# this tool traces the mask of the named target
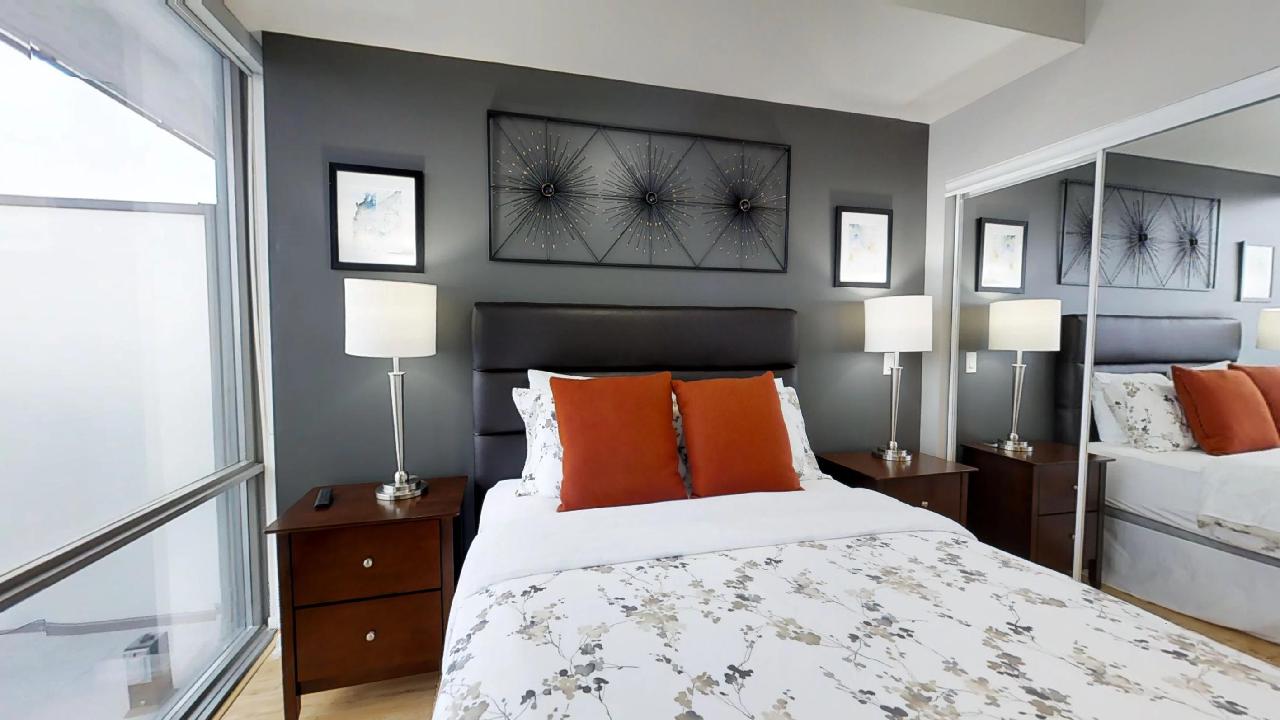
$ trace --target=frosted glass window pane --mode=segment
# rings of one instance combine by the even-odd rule
[[[24,718],[28,720],[65,720],[71,718],[156,718],[179,698],[248,627],[244,596],[232,569],[245,566],[242,525],[235,519],[241,511],[240,490],[236,487],[0,614],[0,718]],[[135,644],[143,649],[126,651]]]
[[[69,542],[167,493],[218,469],[217,454],[207,257],[210,217],[200,212],[151,212],[8,206],[0,204],[0,323],[4,337],[0,350],[0,461],[6,502],[0,504],[0,568],[11,568]]]

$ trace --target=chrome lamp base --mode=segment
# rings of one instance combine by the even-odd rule
[[[1033,446],[1028,442],[1018,439],[1002,439],[991,444],[1003,451],[1014,453],[1029,454],[1033,453]]]
[[[873,455],[888,462],[905,463],[911,462],[912,458],[912,454],[907,450],[896,447],[880,447],[873,450]]]
[[[379,500],[394,501],[408,499],[420,496],[427,490],[427,484],[416,476],[408,475],[399,478],[400,472],[394,482],[382,484],[376,489],[375,494]]]

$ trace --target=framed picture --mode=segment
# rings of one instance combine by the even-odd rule
[[[331,269],[400,272],[424,272],[423,204],[423,171],[334,163],[329,163]]]
[[[835,207],[834,234],[834,286],[841,287],[889,288],[891,279],[892,231],[892,210],[875,208]]]
[[[1271,246],[1239,242],[1240,250],[1239,283],[1238,300],[1242,302],[1266,302],[1271,300],[1273,289],[1273,268],[1275,247]]]
[[[977,236],[976,291],[1023,294],[1025,290],[1026,237],[1028,222],[982,218],[978,218]]]

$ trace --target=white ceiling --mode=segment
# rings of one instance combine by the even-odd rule
[[[1248,107],[1129,143],[1115,150],[1121,153],[1280,176],[1280,98]]]
[[[521,66],[784,103],[931,122],[1080,46],[1063,38],[1083,34],[1083,0],[969,0],[980,12],[956,12],[966,4],[946,3],[948,15],[903,6],[932,7],[939,3],[902,0],[645,0],[493,0],[482,2],[431,0],[226,0],[226,4],[247,28]],[[1034,1],[1054,10],[1028,20],[1027,3]],[[1079,28],[1071,27],[1079,6]]]

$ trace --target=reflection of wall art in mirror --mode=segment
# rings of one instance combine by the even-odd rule
[[[976,292],[1024,293],[1025,288],[1025,275],[1027,222],[979,218],[977,234]]]
[[[617,127],[490,111],[488,119],[489,165],[489,243],[491,260],[540,263],[778,272],[787,270],[790,146],[675,133]]]
[[[1157,192],[1121,186],[1106,185],[1105,189],[1099,272],[1099,286],[1206,291],[1215,287],[1220,199]],[[1093,184],[1075,181],[1065,181],[1059,264],[1059,283],[1065,285],[1087,285],[1092,228]]]
[[[1266,302],[1271,300],[1273,289],[1273,265],[1275,248],[1271,246],[1239,242],[1239,281],[1238,300],[1242,302]]]
[[[834,254],[835,273],[834,285],[838,287],[857,287],[890,288],[892,236],[892,210],[849,207],[837,207],[835,211]]]

